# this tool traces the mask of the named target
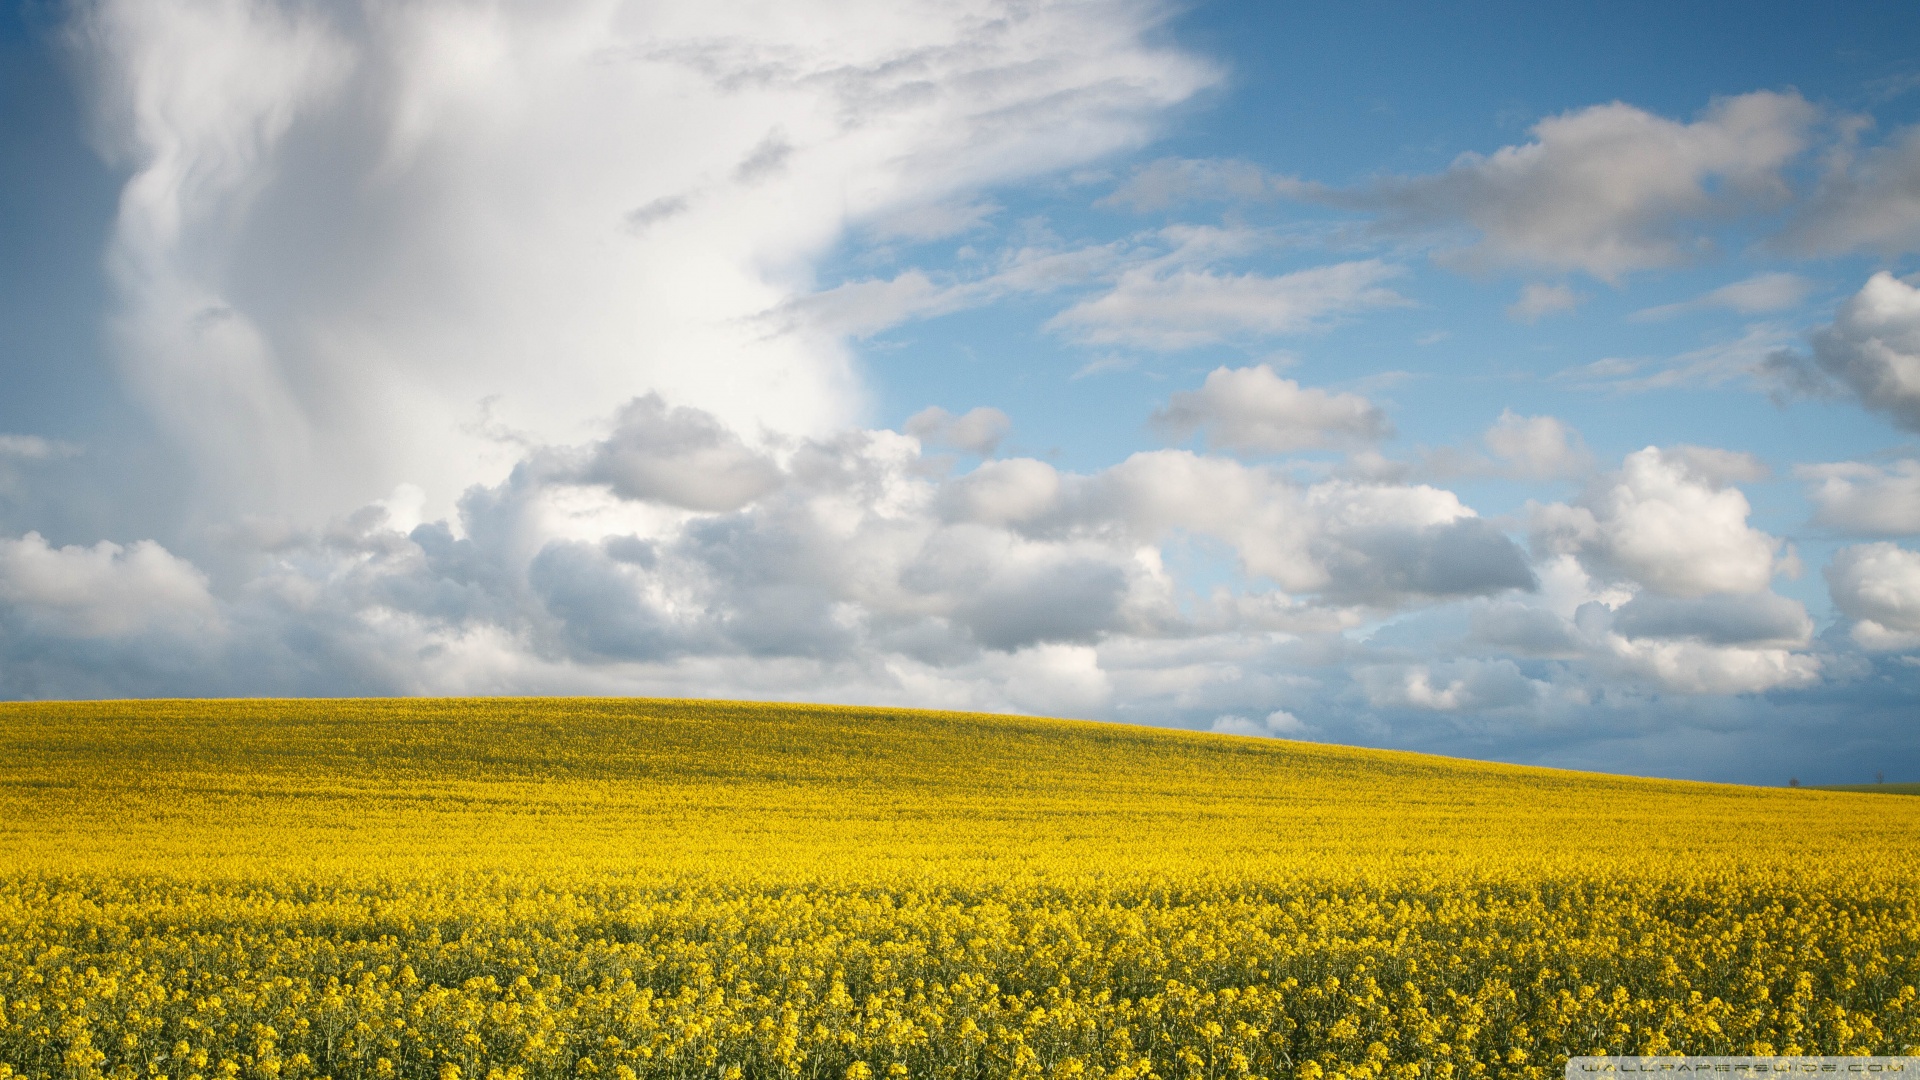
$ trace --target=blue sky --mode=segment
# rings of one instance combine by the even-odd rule
[[[1903,5],[1484,5],[1074,4],[98,3],[9,7],[0,42],[0,694],[15,697],[563,692],[769,698],[1049,713],[1628,772],[1764,783],[1913,779],[1920,770],[1920,257],[1920,31]]]

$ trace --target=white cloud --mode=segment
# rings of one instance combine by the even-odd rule
[[[1802,603],[1768,592],[1739,594],[1717,594],[1683,599],[1645,592],[1611,611],[1611,629],[1629,639],[1690,640],[1709,645],[1730,646],[1778,645],[1792,647],[1806,645],[1814,627]]]
[[[987,305],[1014,295],[1040,295],[1101,282],[1112,288],[1141,288],[1140,283],[1167,283],[1179,278],[1227,282],[1226,291],[1273,278],[1225,277],[1200,269],[1216,260],[1243,256],[1271,244],[1271,238],[1253,229],[1175,224],[1119,242],[1065,247],[1049,235],[1005,248],[967,274],[932,276],[915,267],[890,277],[852,280],[795,298],[758,315],[754,321],[777,335],[868,337],[910,320],[929,318]],[[1326,284],[1325,274],[1308,273],[1289,282],[1302,304],[1316,304],[1314,290]],[[1214,327],[1192,331],[1188,336],[1195,341],[1208,334],[1246,331],[1243,314],[1228,313]],[[1335,267],[1321,269],[1336,277],[1343,271]]]
[[[1443,712],[1476,711],[1530,705],[1547,691],[1545,683],[1527,678],[1511,660],[1488,661],[1462,660],[1438,666],[1380,667],[1366,669],[1358,673],[1369,703],[1377,707],[1400,707]]]
[[[1644,448],[1627,456],[1618,472],[1597,479],[1577,503],[1530,507],[1543,587],[1537,600],[1511,600],[1483,607],[1474,617],[1474,638],[1524,655],[1580,660],[1594,675],[1649,683],[1664,691],[1692,695],[1744,694],[1814,684],[1826,669],[1822,658],[1807,651],[1814,625],[1802,604],[1769,591],[1776,573],[1798,574],[1793,549],[1748,524],[1750,506],[1735,484],[1765,477],[1765,467],[1749,455],[1704,447]]]
[[[1507,408],[1479,438],[1485,452],[1458,446],[1445,446],[1420,452],[1413,462],[1401,462],[1362,452],[1349,457],[1344,471],[1383,478],[1398,478],[1418,474],[1441,479],[1464,476],[1496,476],[1535,481],[1583,477],[1593,472],[1594,460],[1580,433],[1554,416],[1522,416]]]
[[[1886,414],[1897,426],[1920,432],[1920,290],[1884,271],[1874,274],[1859,292],[1840,307],[1832,324],[1812,334],[1813,359],[1820,371],[1842,383],[1865,408]],[[1800,362],[1789,355],[1776,355],[1775,362],[1788,368]]]
[[[1041,645],[1015,653],[1006,663],[1005,681],[1008,697],[1024,711],[1066,716],[1083,716],[1100,709],[1110,698],[1113,691],[1110,677],[1100,666],[1097,652],[1084,646]]]
[[[1514,320],[1531,324],[1546,316],[1568,312],[1577,308],[1586,297],[1564,284],[1530,283],[1523,287],[1520,297],[1506,309],[1507,315]]]
[[[943,496],[943,505],[953,519],[998,526],[1030,522],[1052,512],[1059,504],[1063,489],[1062,477],[1051,465],[1029,458],[987,462],[949,486]]]
[[[1783,564],[1780,541],[1746,523],[1751,509],[1744,495],[1730,484],[1763,476],[1763,468],[1748,455],[1695,447],[1647,448],[1628,455],[1620,471],[1598,481],[1577,505],[1535,506],[1535,544],[1547,551],[1574,554],[1599,576],[1621,578],[1659,593],[1683,597],[1763,591]]]
[[[1808,686],[1818,682],[1823,666],[1819,657],[1782,648],[1729,648],[1682,640],[1634,640],[1617,636],[1610,639],[1616,659],[1623,667],[1651,679],[1670,691],[1692,694],[1747,694],[1782,688]]]
[[[1080,712],[1113,700],[1100,651],[1114,644],[1336,631],[1374,613],[1534,587],[1534,579],[1514,542],[1441,488],[1334,481],[1302,486],[1280,471],[1179,451],[1146,452],[1095,474],[1065,474],[1033,459],[993,460],[950,480],[928,466],[918,439],[885,431],[853,431],[755,449],[707,413],[646,396],[620,409],[607,436],[576,447],[534,446],[503,482],[469,489],[454,520],[419,520],[422,492],[407,487],[322,527],[229,531],[228,589],[214,600],[198,570],[155,546],[50,549],[36,535],[10,544],[3,597],[14,626],[49,626],[64,634],[128,634],[178,613],[247,629],[228,640],[205,628],[183,635],[218,647],[191,675],[117,659],[110,668],[117,693],[157,686],[281,693],[331,684],[381,692],[477,692],[565,687],[679,692],[724,668],[728,686],[778,693],[900,695],[910,685],[978,707]],[[1166,566],[1166,549],[1204,536],[1227,552],[1229,589],[1202,595]],[[61,654],[66,685],[97,688],[83,656]],[[0,663],[0,685],[22,694],[24,673]],[[0,654],[26,645],[0,630]],[[36,693],[57,678],[41,671]]]
[[[976,197],[903,207],[874,221],[867,230],[879,239],[924,242],[960,235],[978,229],[1002,208],[992,202]]]
[[[1525,417],[1506,409],[1482,437],[1482,441],[1507,474],[1530,479],[1552,479],[1584,475],[1593,468],[1593,458],[1579,433],[1552,416]]]
[[[1609,538],[1643,522],[1604,498],[1571,555],[1547,555],[1538,575],[1510,540],[1444,488],[1336,479],[1303,485],[1279,470],[1174,449],[1138,454],[1111,468],[1079,475],[1030,459],[989,460],[955,478],[929,466],[914,437],[860,430],[754,450],[707,414],[645,398],[622,410],[607,437],[576,447],[533,447],[505,482],[468,491],[456,520],[415,523],[419,493],[405,489],[323,528],[261,536],[218,599],[197,569],[153,545],[54,549],[33,535],[0,550],[0,687],[11,693],[291,692],[444,693],[557,692],[696,694],[722,684],[743,695],[1156,719],[1280,737],[1338,734],[1299,721],[1292,702],[1345,710],[1356,692],[1381,709],[1464,716],[1527,716],[1581,699],[1590,680],[1684,694],[1729,694],[1809,684],[1823,669],[1804,649],[1811,623],[1801,605],[1760,590],[1692,594],[1589,579],[1577,561],[1630,562]],[[1477,598],[1474,641],[1549,662],[1540,672],[1499,657],[1405,655],[1404,646],[1339,637],[1382,616]],[[1653,482],[1622,470],[1639,501],[1661,497],[1691,509],[1723,541],[1738,511],[1712,477],[1752,476],[1753,464],[1730,455],[1656,451]],[[703,509],[600,476],[624,455],[687,464],[716,488],[739,468],[772,460],[778,483]],[[61,635],[120,643],[111,655],[60,649]],[[1216,546],[1227,565],[1185,564],[1194,537]],[[200,651],[169,668],[165,649],[183,641]],[[1314,655],[1323,675],[1306,680],[1288,671]],[[1670,552],[1685,572],[1704,554]],[[1745,555],[1735,535],[1720,554]]]
[[[609,404],[654,391],[715,414],[731,428],[820,435],[843,428],[864,406],[844,339],[860,321],[817,334],[768,334],[758,318],[804,292],[810,266],[849,226],[969,202],[988,185],[1069,167],[1145,141],[1161,113],[1219,77],[1204,61],[1149,41],[1162,14],[1153,4],[845,3],[720,5],[574,1],[535,5],[404,5],[358,9],[284,2],[202,4],[93,0],[74,20],[100,111],[99,142],[134,171],[121,200],[111,257],[122,301],[116,340],[137,397],[193,456],[208,516],[261,513],[321,521],[408,481],[427,491],[430,512],[444,514],[465,485],[503,477],[518,455],[472,422],[487,400],[497,423],[542,443],[580,442]]]
[[[1040,515],[1031,527],[1123,528],[1139,540],[1160,543],[1177,531],[1213,537],[1231,546],[1247,574],[1271,581],[1289,594],[1317,596],[1328,604],[1390,607],[1423,598],[1488,594],[1535,587],[1534,577],[1512,542],[1498,529],[1476,517],[1452,492],[1425,486],[1329,481],[1302,488],[1275,471],[1170,449],[1140,454],[1064,490],[1059,516]]]
[[[1676,463],[1691,475],[1715,486],[1759,482],[1772,477],[1771,469],[1753,454],[1743,451],[1731,451],[1719,448],[1681,444],[1661,449],[1661,454],[1666,460]]]
[[[864,338],[913,319],[929,318],[986,305],[1014,294],[1042,294],[1112,276],[1115,266],[1165,265],[1169,261],[1188,257],[1186,253],[1110,244],[1076,248],[1022,246],[1003,253],[987,273],[972,278],[937,281],[919,268],[905,270],[893,277],[854,280],[795,298],[758,315],[754,321],[782,334]]]
[[[1111,291],[1068,308],[1051,319],[1046,326],[1082,343],[1131,345],[1168,351],[1189,348],[1240,338],[1293,334],[1322,328],[1338,316],[1369,308],[1405,305],[1408,301],[1381,283],[1402,275],[1404,269],[1378,260],[1360,260],[1270,276],[1252,273],[1234,275],[1187,269],[1164,273],[1151,266],[1126,270]]]
[[[1745,314],[1769,313],[1794,307],[1803,301],[1814,285],[1799,275],[1783,272],[1772,272],[1758,275],[1720,287],[1688,301],[1643,309],[1630,316],[1636,321],[1656,321],[1699,310],[1723,309]]]
[[[957,417],[934,405],[911,416],[904,425],[905,432],[928,444],[951,447],[982,457],[991,457],[1011,429],[1011,421],[1002,410],[989,407],[976,407]]]
[[[79,638],[108,638],[158,630],[205,634],[218,632],[213,603],[204,574],[150,540],[124,546],[104,541],[89,547],[52,547],[40,534],[31,532],[18,539],[0,539],[0,614],[24,621],[32,632]]]
[[[1380,409],[1361,395],[1301,387],[1297,382],[1278,376],[1265,364],[1249,368],[1218,368],[1209,374],[1199,391],[1174,392],[1166,406],[1153,414],[1154,425],[1178,440],[1200,431],[1210,446],[1242,451],[1281,453],[1311,448],[1363,446],[1391,435],[1391,427]]]
[[[1920,461],[1904,459],[1885,466],[1856,462],[1845,462],[1800,466],[1793,471],[1802,479],[1815,482],[1807,494],[1815,506],[1815,522],[1857,536],[1898,536],[1920,534]]]
[[[1920,649],[1920,554],[1885,542],[1842,548],[1824,572],[1835,607],[1855,621],[1850,634],[1864,648],[1879,651],[1907,651]]]
[[[1254,737],[1303,739],[1310,735],[1310,727],[1287,710],[1274,710],[1266,715],[1262,721],[1236,714],[1224,714],[1215,718],[1208,729],[1213,732]]]
[[[1780,198],[1786,193],[1778,171],[1802,152],[1817,110],[1795,94],[1759,92],[1716,100],[1696,122],[1680,124],[1619,102],[1586,108],[1543,119],[1533,127],[1534,142],[1502,148],[1491,155],[1464,154],[1442,174],[1387,181],[1361,192],[1314,191],[1313,197],[1338,205],[1381,213],[1383,229],[1407,231],[1463,226],[1478,232],[1478,239],[1448,256],[1465,267],[1511,265],[1586,272],[1610,283],[1633,271],[1681,264],[1701,251],[1705,241],[1688,230],[1688,223],[1724,212],[1747,198]]]
[[[1837,156],[1817,190],[1779,242],[1788,250],[1809,254],[1836,254],[1853,251],[1868,251],[1891,257],[1920,249],[1920,126],[1903,128],[1886,145],[1857,156],[1849,152]]]
[[[691,510],[720,511],[739,509],[774,490],[782,481],[781,471],[769,455],[749,448],[735,433],[718,423],[710,414],[682,407],[669,408],[657,394],[649,394],[631,402],[616,415],[614,433],[598,445],[592,457],[574,466],[569,475],[586,483],[605,483],[622,498],[658,502]]]

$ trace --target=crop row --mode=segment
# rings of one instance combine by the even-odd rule
[[[1557,1076],[1569,1053],[1920,1053],[1920,916],[1912,889],[1879,877],[1781,884],[1723,876],[1651,886],[1603,878],[1532,885],[1446,881],[1098,892],[1006,885],[896,891],[825,887],[557,888],[551,881],[247,886],[15,876],[0,891],[0,1076],[217,1078],[557,1078],[1172,1077]]]

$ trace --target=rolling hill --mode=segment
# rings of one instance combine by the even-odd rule
[[[630,1077],[1556,1075],[1570,1052],[1920,1053],[1919,800],[1598,776],[1387,752],[1079,722],[913,711],[696,701],[487,699],[13,704],[0,707],[0,1066],[30,1076]]]

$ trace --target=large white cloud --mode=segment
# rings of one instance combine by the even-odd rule
[[[498,478],[518,458],[516,439],[580,441],[610,404],[652,391],[708,411],[734,429],[826,434],[858,416],[863,396],[837,334],[770,333],[754,318],[807,291],[811,260],[851,222],[937,205],[999,180],[1064,167],[1144,140],[1160,112],[1217,77],[1205,63],[1147,41],[1161,13],[1153,4],[861,3],[376,3],[355,9],[255,0],[101,0],[80,6],[73,25],[99,103],[101,144],[130,170],[113,243],[121,357],[141,399],[192,452],[213,517],[243,510],[314,519],[411,481],[440,513],[468,482]]]
[[[1824,572],[1835,607],[1855,621],[1850,634],[1863,647],[1876,650],[1909,650],[1920,648],[1920,554],[1889,543],[1881,542],[1845,548],[1838,552]]]
[[[1920,534],[1920,460],[1902,459],[1887,465],[1848,461],[1796,467],[1795,475],[1810,482],[1808,497],[1815,504],[1815,522],[1852,535],[1877,536],[1898,536]]]
[[[1897,426],[1920,432],[1920,290],[1884,270],[1872,276],[1859,292],[1842,304],[1832,323],[1812,334],[1813,359],[1822,373],[1836,379],[1868,409],[1886,414]],[[1795,362],[1789,354],[1776,355],[1776,364],[1790,368]]]
[[[1615,659],[1624,670],[1649,678],[1669,691],[1692,694],[1741,694],[1812,685],[1819,680],[1823,667],[1821,658],[1787,648],[1735,648],[1688,640],[1636,639],[1615,635],[1607,639]]]
[[[150,540],[124,546],[104,541],[89,547],[53,547],[36,532],[17,539],[0,539],[0,614],[33,633],[76,638],[115,638],[158,630],[217,636],[221,630],[205,574]]]
[[[1593,672],[1638,680],[1682,694],[1739,694],[1812,684],[1820,679],[1826,664],[1808,649],[1814,625],[1802,604],[1770,591],[1775,575],[1795,569],[1798,560],[1781,541],[1749,525],[1750,505],[1735,484],[1762,478],[1766,469],[1752,457],[1708,447],[1649,447],[1626,456],[1619,471],[1597,478],[1578,502],[1533,507],[1534,542],[1544,584],[1539,601],[1489,604],[1474,615],[1475,638],[1516,654],[1583,660]]]
[[[1622,579],[1655,592],[1682,597],[1755,592],[1766,589],[1783,563],[1782,542],[1748,524],[1751,508],[1744,494],[1730,481],[1758,478],[1759,464],[1742,455],[1706,449],[1649,447],[1628,455],[1619,471],[1598,481],[1577,505],[1557,504],[1536,508],[1536,543],[1553,552],[1576,554],[1596,575]]]

